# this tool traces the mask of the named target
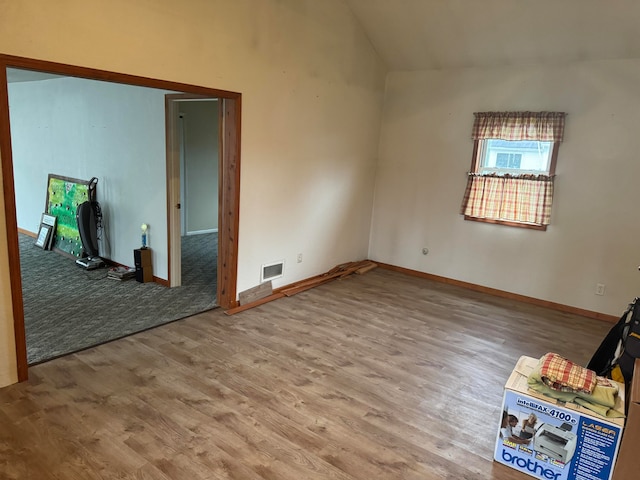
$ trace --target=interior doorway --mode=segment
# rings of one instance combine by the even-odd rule
[[[220,98],[220,143],[219,192],[220,206],[218,218],[219,246],[219,261],[217,289],[218,304],[223,308],[230,308],[236,305],[237,253],[237,239],[239,210],[240,148],[240,124],[241,94],[191,85],[146,78],[80,67],[10,56],[0,55],[0,154],[2,171],[6,229],[9,254],[9,267],[18,377],[19,381],[28,379],[28,372],[18,237],[13,170],[13,164],[7,90],[7,68],[100,80],[110,82],[176,91],[194,95]],[[169,219],[172,208],[169,203],[160,208],[166,208]],[[175,179],[167,173],[167,184],[172,185]]]
[[[170,209],[169,233],[170,241],[169,286],[174,287],[183,285],[185,277],[182,262],[182,239],[192,236],[215,236],[215,242],[209,242],[217,245],[218,226],[220,161],[222,140],[221,135],[221,112],[219,98],[181,94],[166,94],[165,99],[166,122],[167,128],[167,171],[170,178],[178,176],[179,182],[168,182],[167,187]],[[203,254],[208,255],[214,253],[204,248]],[[189,238],[189,243],[193,244],[195,239]]]

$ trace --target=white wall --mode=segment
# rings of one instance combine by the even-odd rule
[[[218,194],[219,140],[218,136],[219,124],[219,101],[184,101],[179,103],[179,110],[183,117],[185,169],[184,178],[184,203],[181,207],[186,216],[186,234],[217,230],[218,226]]]
[[[388,76],[369,257],[378,261],[579,308],[619,316],[640,289],[640,224],[638,220],[638,192],[640,137],[635,131],[640,122],[640,59],[537,66],[409,72],[394,72]],[[568,112],[564,141],[560,147],[551,224],[545,232],[465,221],[459,212],[474,145],[470,138],[474,111],[547,110]],[[595,296],[596,282],[606,284],[605,296]],[[427,257],[421,254],[423,245],[431,249]]]
[[[343,262],[363,258],[367,255],[385,69],[354,16],[342,0],[194,0],[182,2],[159,0],[152,2],[67,0],[63,9],[55,2],[36,0],[24,2],[0,2],[0,45],[3,53],[242,92],[242,162],[241,166],[238,292],[259,284],[261,264],[285,259],[285,273],[276,286],[312,276]],[[11,343],[0,342],[0,371],[13,372]],[[6,310],[8,286],[3,282],[0,311]],[[8,264],[0,254],[0,271],[4,276]],[[295,260],[298,253],[303,253],[304,261],[298,265]],[[7,326],[12,318],[2,318],[0,325]],[[0,212],[0,224],[5,222],[4,214]]]
[[[166,164],[164,95],[167,91],[75,78],[61,78],[41,81],[9,83],[10,115],[18,227],[36,233],[45,206],[48,173],[84,180],[98,177],[97,198],[102,208],[104,229],[99,254],[123,265],[133,266],[133,250],[140,247],[140,224],[148,223],[154,274],[163,279],[168,279],[168,263],[166,197]]]

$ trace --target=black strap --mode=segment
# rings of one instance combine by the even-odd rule
[[[613,365],[615,352],[620,342],[624,339],[629,323],[629,313],[633,311],[634,317],[639,311],[640,299],[636,297],[624,313],[620,319],[610,330],[592,357],[587,366],[588,369],[595,371],[597,375],[604,376],[608,376]]]
[[[88,192],[89,196],[88,200],[91,202],[96,202],[97,198],[96,197],[96,188],[98,181],[97,177],[92,177],[88,185]]]

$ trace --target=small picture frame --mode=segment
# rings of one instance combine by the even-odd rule
[[[55,216],[44,213],[42,215],[41,224],[47,225],[53,227],[57,226],[56,225],[56,218]]]
[[[51,226],[42,224],[39,231],[35,245],[44,249],[48,245],[51,234]]]
[[[53,246],[54,239],[57,225],[57,219],[55,216],[43,213],[41,219],[41,221],[35,245],[46,250],[51,250]]]

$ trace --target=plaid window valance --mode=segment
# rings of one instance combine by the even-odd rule
[[[553,195],[553,177],[542,175],[501,176],[493,175],[480,175],[470,174],[464,196],[460,213],[469,217],[518,222],[537,225],[548,225],[550,221],[551,207]]]
[[[497,139],[514,141],[521,140],[529,140],[559,142],[563,141],[565,119],[566,113],[560,112],[476,112],[472,133],[472,140]]]

